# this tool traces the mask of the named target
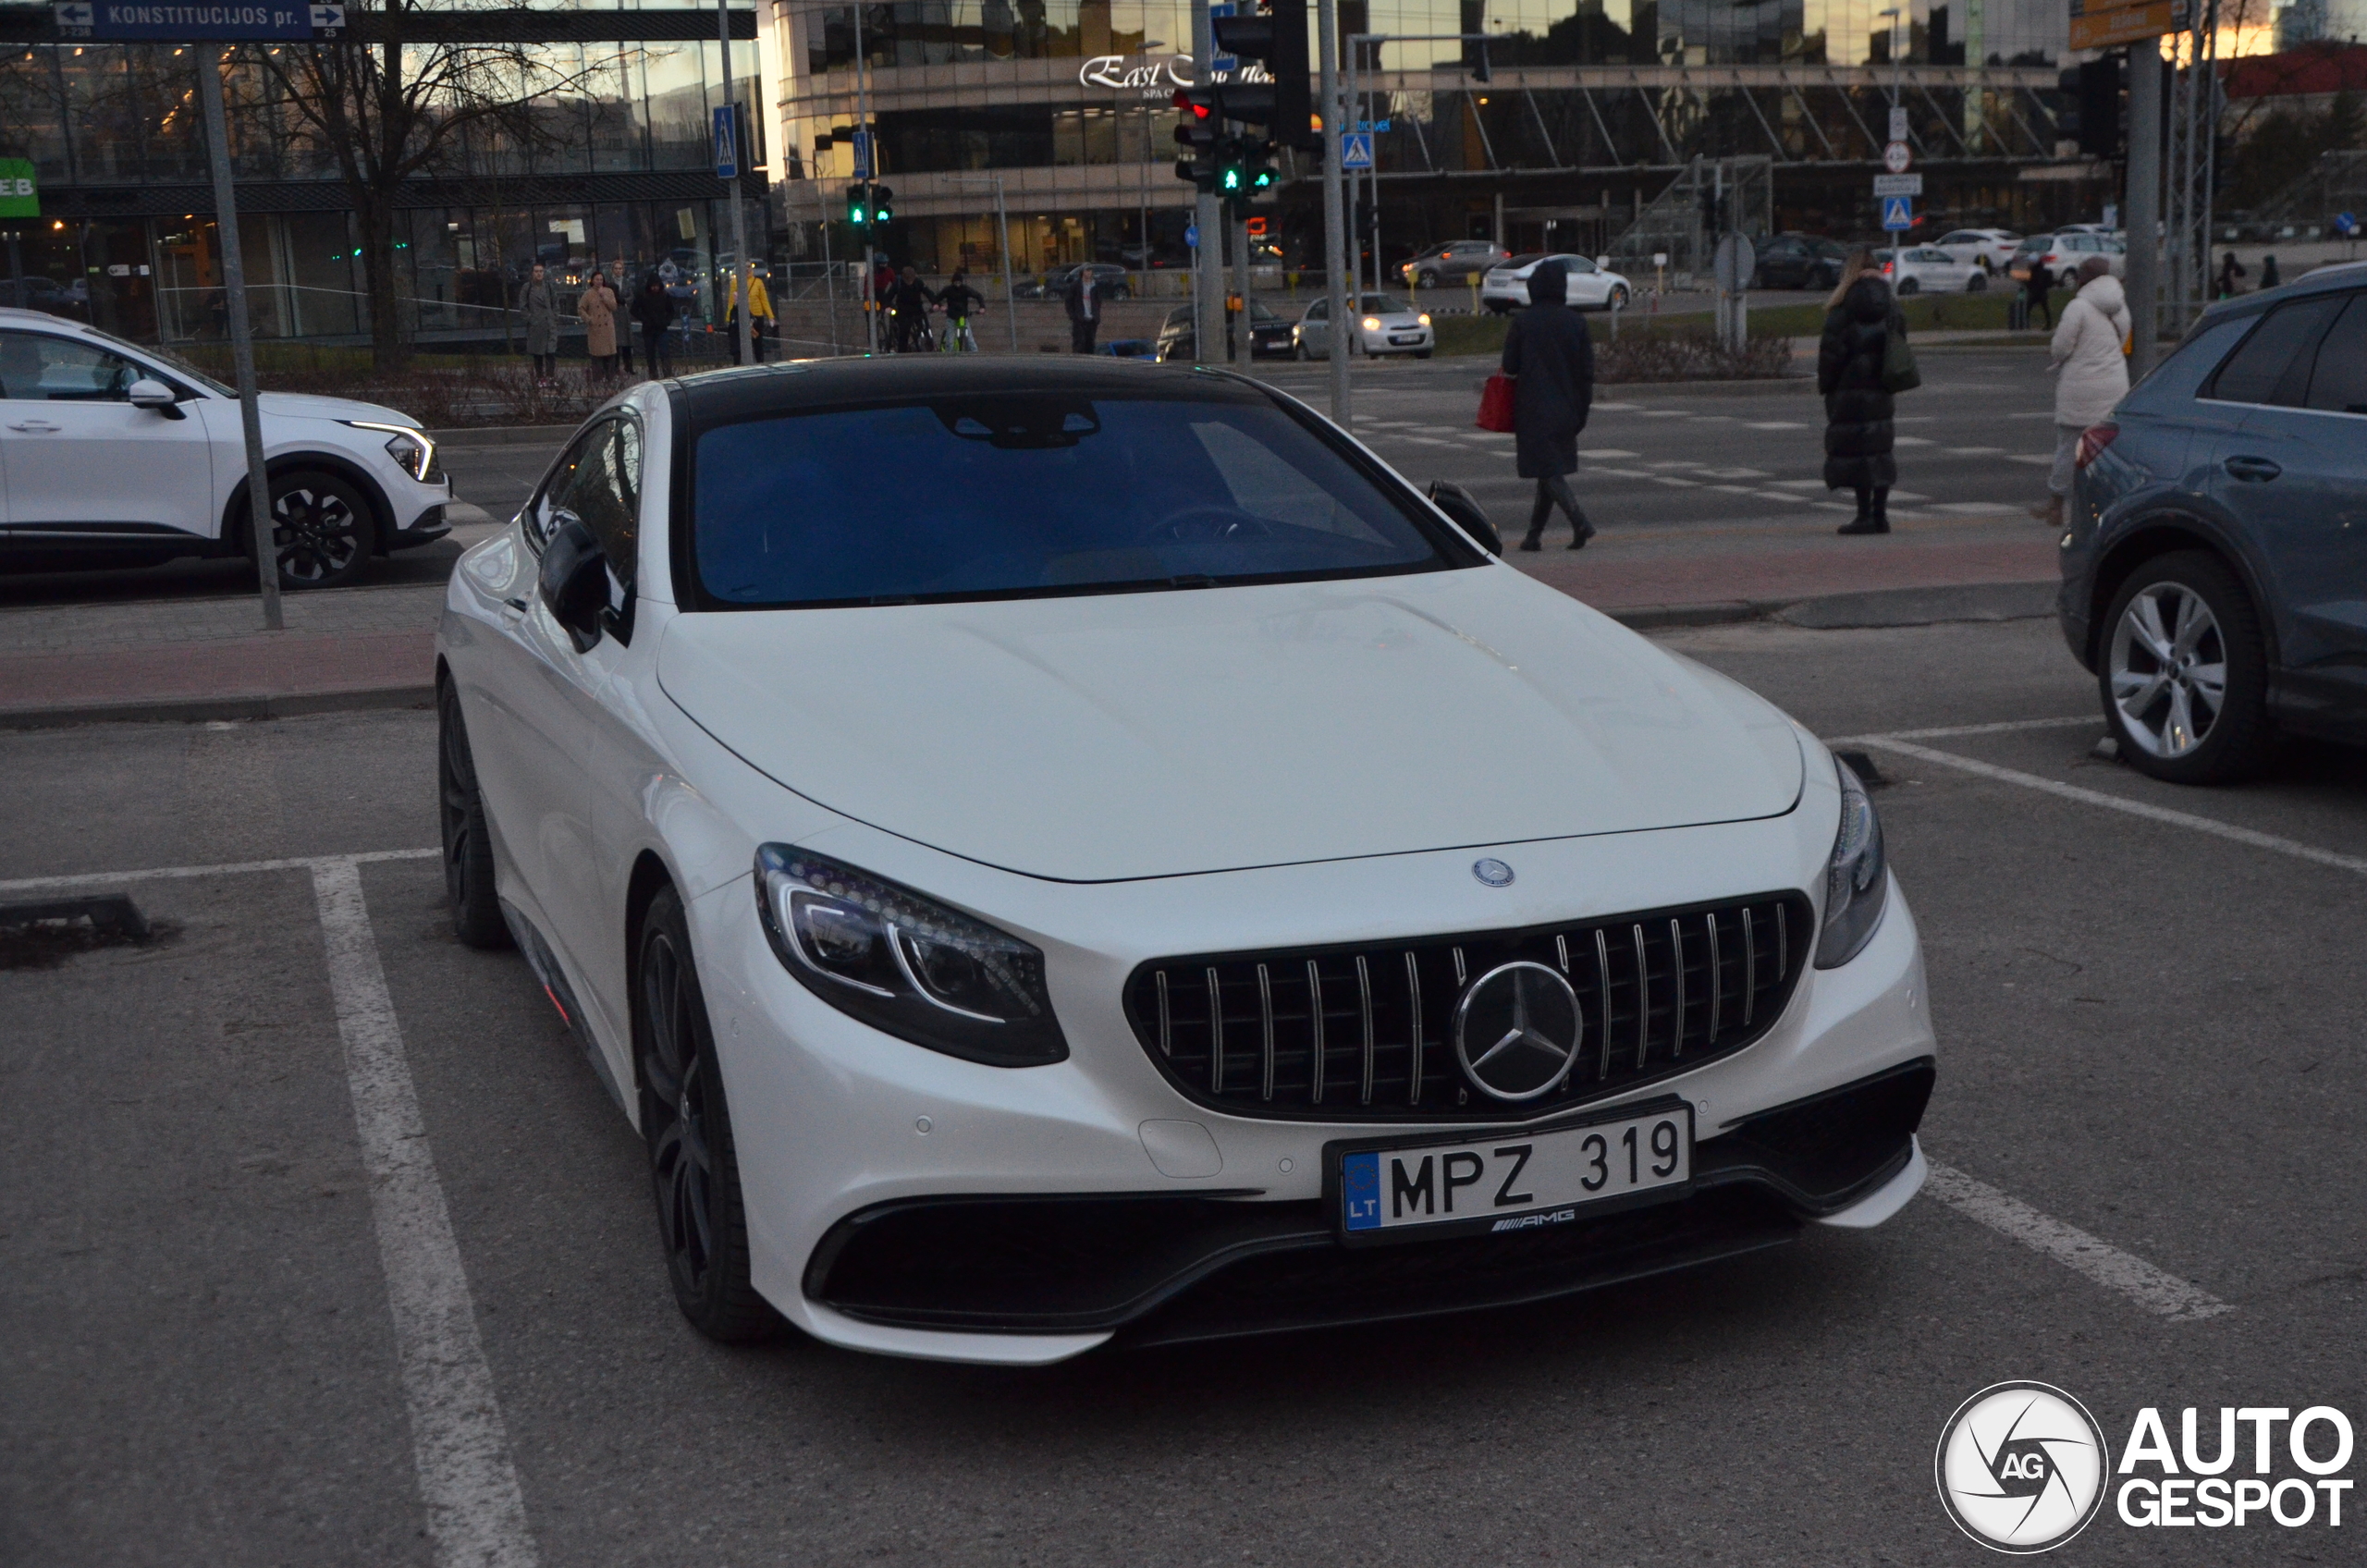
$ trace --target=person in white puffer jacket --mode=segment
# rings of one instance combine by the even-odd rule
[[[2121,281],[2110,275],[2107,259],[2091,255],[2078,269],[2078,294],[2064,311],[2052,337],[2050,371],[2057,376],[2054,414],[2055,449],[2049,481],[2049,501],[2031,508],[2033,515],[2053,527],[2062,526],[2080,435],[2105,417],[2130,387],[2125,347],[2133,323]]]

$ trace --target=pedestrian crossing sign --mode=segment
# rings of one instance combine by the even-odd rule
[[[1341,138],[1342,148],[1341,165],[1343,170],[1369,170],[1374,167],[1373,139],[1369,132],[1343,132]]]
[[[1901,232],[1913,227],[1912,199],[1906,197],[1886,197],[1882,199],[1883,210],[1883,227],[1885,231]]]

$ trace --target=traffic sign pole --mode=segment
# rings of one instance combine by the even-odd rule
[[[197,71],[215,193],[218,240],[232,345],[235,384],[239,404],[249,485],[250,537],[253,543],[265,629],[276,631],[284,628],[268,473],[260,424],[258,391],[221,80],[222,48],[207,43],[198,47]]]
[[[1345,270],[1351,251],[1344,213],[1344,178],[1336,141],[1327,139],[1323,196],[1328,354],[1332,419],[1344,429],[1353,429],[1348,370],[1343,326],[1346,300]],[[1321,122],[1328,134],[1349,123],[1340,88],[1339,40],[1336,0],[1319,0],[1318,28]]]
[[[724,103],[716,109],[716,125],[720,144],[716,151],[718,176],[725,181],[727,200],[730,208],[737,269],[735,297],[737,304],[738,363],[754,365],[753,262],[748,250],[745,213],[739,176],[739,136],[736,103],[732,97],[731,48],[729,8],[724,0],[718,0],[717,13],[721,50],[720,82]]]

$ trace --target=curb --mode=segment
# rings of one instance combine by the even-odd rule
[[[117,722],[194,722],[274,719],[333,712],[365,711],[431,706],[436,698],[432,683],[314,692],[153,699],[0,709],[0,730],[27,730]]]
[[[1767,619],[1785,607],[1786,601],[1718,601],[1695,604],[1618,607],[1601,611],[1608,617],[1631,630],[1641,631],[1733,624]]]

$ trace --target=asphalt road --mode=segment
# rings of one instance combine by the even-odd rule
[[[2203,1407],[2208,1450],[2216,1406],[2363,1407],[2357,1330],[2367,1291],[2355,1150],[2367,1089],[2354,1043],[2362,986],[2352,949],[2367,899],[2367,766],[2356,753],[2298,746],[2247,788],[2175,791],[2092,758],[2094,694],[2045,620],[1836,632],[1761,624],[1673,634],[1668,642],[1760,689],[1830,738],[1980,725],[2006,728],[1861,743],[1878,762],[1891,857],[1922,928],[1944,1062],[1924,1142],[1950,1179],[1874,1232],[1816,1232],[1778,1252],[1546,1306],[1384,1329],[1088,1359],[1033,1373],[893,1363],[792,1341],[739,1353],[704,1343],[678,1319],[664,1280],[639,1148],[519,960],[452,942],[433,858],[362,862],[360,905],[337,902],[337,862],[129,881],[167,939],[0,974],[0,1561],[47,1564],[325,1563],[1966,1563],[1989,1560],[1944,1517],[1932,1486],[1933,1443],[1958,1402],[2002,1378],[2052,1381],[2086,1402],[2118,1453],[2139,1407]],[[231,726],[128,726],[0,735],[0,774],[12,784],[0,879],[411,851],[434,843],[432,718],[394,712]],[[411,1411],[383,1253],[425,1243],[377,1233],[355,1101],[383,1102],[386,1035],[417,1109],[394,1179],[436,1192],[472,1309],[436,1332],[478,1341],[488,1380],[465,1411]],[[510,1556],[435,1555],[412,1443],[413,1417],[466,1423],[517,1476]],[[2064,1561],[2210,1564],[2345,1561],[2344,1533],[2324,1527],[2133,1530],[2105,1512]]]

